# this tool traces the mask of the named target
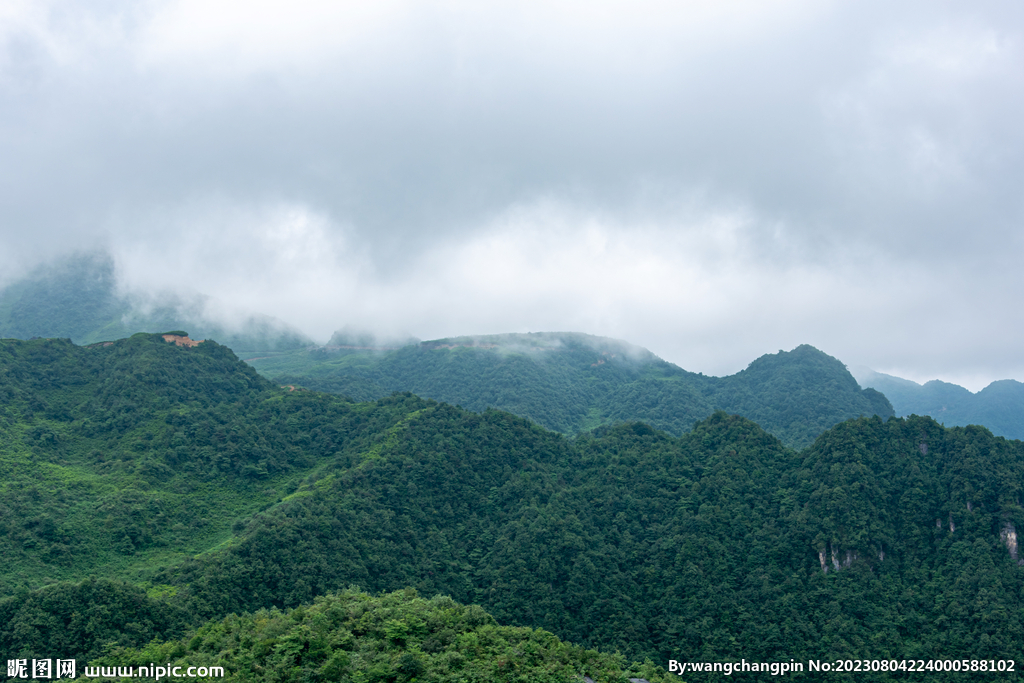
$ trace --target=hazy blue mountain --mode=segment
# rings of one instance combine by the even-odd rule
[[[61,262],[39,267],[26,277],[0,290],[0,337],[27,339],[33,337],[56,338],[69,338],[79,343],[126,337],[122,318],[131,311],[126,303],[116,294],[116,281],[113,262],[105,255],[93,253],[75,256]]]
[[[720,410],[749,417],[793,447],[807,446],[824,430],[847,418],[876,414],[886,418],[894,413],[884,396],[873,390],[862,390],[841,362],[808,345],[761,357],[743,371],[729,377],[712,377],[687,371],[627,342],[584,334],[567,332],[493,335],[442,339],[409,344],[391,344],[352,334],[338,335],[326,347],[278,354],[246,354],[243,358],[274,381],[350,396],[356,400],[373,400],[401,390],[479,411],[493,407],[526,417],[548,428],[572,435],[601,425],[640,420],[678,436],[690,430],[694,423]]]
[[[105,253],[93,252],[76,255],[38,267],[28,275],[0,290],[0,338],[67,338],[80,345],[123,338],[135,333],[186,328],[198,339],[211,338],[240,351],[284,350],[308,346],[312,343],[305,335],[268,316],[250,315],[236,325],[227,326],[210,320],[203,314],[208,300],[200,295],[190,298],[171,296],[156,300],[119,291],[113,260]]]
[[[901,416],[918,415],[928,415],[949,426],[960,426],[975,424],[984,426],[997,435],[1015,439],[1024,439],[1024,383],[1013,380],[1002,380],[993,382],[976,394],[961,386],[938,380],[929,381],[922,385],[909,380],[877,372],[865,367],[850,368],[861,386],[873,388],[883,393],[890,401],[897,415]]]

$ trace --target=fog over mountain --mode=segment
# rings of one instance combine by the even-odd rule
[[[4,2],[0,12],[0,287],[73,250],[109,251],[124,291],[197,291],[242,310],[264,312],[324,342],[340,327],[429,339],[459,335],[570,329],[629,340],[688,370],[726,376],[762,354],[810,343],[850,363],[920,381],[937,378],[976,390],[997,379],[1024,379],[1021,250],[1024,93],[1024,10],[1014,2],[776,2],[320,3],[173,1],[78,3]]]

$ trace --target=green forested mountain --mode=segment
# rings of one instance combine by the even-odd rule
[[[48,264],[0,291],[0,338],[67,338],[80,345],[124,337],[137,332],[187,327],[196,339],[212,338],[238,352],[264,375],[282,383],[348,396],[356,400],[375,400],[401,390],[479,411],[491,406],[526,417],[550,429],[573,435],[603,425],[639,419],[678,436],[718,409],[750,417],[792,447],[806,446],[826,428],[851,417],[876,414],[887,418],[893,411],[883,395],[860,389],[840,362],[808,346],[757,359],[744,371],[723,379],[688,372],[626,342],[575,333],[508,334],[417,343],[399,342],[395,348],[380,348],[370,336],[339,333],[323,348],[312,347],[307,337],[272,319],[258,315],[231,329],[203,318],[204,299],[167,299],[161,302],[138,301],[118,289],[113,260],[106,254],[91,252]]]
[[[232,515],[250,514],[281,498],[292,474],[309,472],[324,455],[365,447],[364,431],[376,435],[404,414],[388,405],[357,405],[339,398],[278,389],[242,363],[227,348],[209,341],[190,348],[166,342],[158,335],[138,334],[129,339],[78,348],[66,340],[0,340],[0,471],[4,495],[0,496],[0,548],[10,571],[0,576],[0,587],[10,590],[80,575],[84,568],[103,576],[130,576],[141,567],[180,560],[230,539]]]
[[[841,362],[807,345],[754,360],[747,369],[729,377],[714,377],[688,372],[626,342],[576,333],[536,333],[445,339],[384,349],[338,340],[321,349],[243,356],[262,373],[278,382],[346,395],[358,400],[371,400],[402,390],[480,411],[492,407],[524,416],[550,429],[573,435],[600,425],[639,420],[679,436],[718,409],[747,416],[793,447],[807,446],[824,430],[847,418],[877,414],[884,418],[894,414],[886,398],[874,390],[862,390]]]
[[[412,588],[376,597],[354,590],[320,597],[313,604],[288,610],[261,610],[255,613],[215,620],[175,641],[151,643],[141,649],[118,649],[97,662],[100,672],[128,662],[159,662],[167,667],[223,667],[228,681],[260,680],[449,681],[507,681],[511,683],[556,683],[585,680],[624,683],[627,677],[651,682],[677,680],[650,663],[627,665],[621,655],[611,655],[566,644],[544,630],[499,625],[480,606],[463,606],[446,597],[420,598]]]
[[[890,400],[897,415],[927,415],[948,426],[983,425],[997,435],[1015,439],[1024,439],[1024,383],[1013,380],[1002,380],[993,382],[975,394],[961,386],[937,380],[932,380],[922,385],[912,381],[862,368],[856,368],[854,372],[861,385],[881,391]]]
[[[275,351],[307,347],[311,342],[306,336],[270,317],[254,315],[231,327],[208,320],[202,315],[206,300],[201,295],[190,299],[174,296],[159,301],[141,300],[118,289],[113,260],[106,253],[84,253],[38,267],[32,273],[0,290],[0,338],[69,338],[80,345],[122,338],[138,332],[187,327],[197,339],[213,338],[234,349],[252,351]]]
[[[269,384],[220,345],[177,346],[158,335],[138,335],[107,345],[80,348],[62,340],[0,341],[0,470],[2,474],[0,646],[11,657],[53,656],[54,648],[85,658],[136,647],[176,661],[228,662],[236,673],[258,666],[281,673],[261,680],[295,680],[345,665],[327,679],[408,680],[416,670],[440,677],[469,638],[489,657],[576,667],[581,652],[529,632],[497,629],[485,617],[432,596],[480,606],[503,626],[548,630],[563,641],[665,666],[669,659],[693,662],[876,658],[1011,658],[1024,647],[1024,573],[1016,543],[1024,484],[1024,446],[977,427],[945,429],[929,418],[859,418],[834,426],[803,451],[794,451],[747,419],[718,411],[678,438],[634,422],[569,438],[497,409],[478,413],[404,394],[364,403]],[[375,603],[349,588],[402,593]],[[722,674],[687,673],[684,680],[709,680]],[[462,624],[440,626],[438,609]]]

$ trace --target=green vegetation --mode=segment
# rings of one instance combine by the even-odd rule
[[[288,492],[295,477],[316,469],[319,458],[365,446],[365,433],[387,428],[399,416],[388,407],[357,406],[341,398],[280,390],[240,363],[227,348],[208,341],[189,350],[164,342],[160,336],[140,334],[115,343],[78,347],[65,340],[0,341],[0,548],[9,569],[0,576],[0,590],[13,590],[83,576],[85,572],[136,579],[146,568],[179,561],[230,540],[232,522],[277,502]]]
[[[717,410],[740,414],[754,420],[793,448],[809,445],[821,432],[844,419],[876,414],[884,418],[894,414],[886,398],[875,390],[862,390],[841,362],[807,345],[757,359],[744,371],[721,379],[688,372],[640,348],[620,341],[572,333],[539,333],[436,340],[389,350],[333,343],[321,349],[243,356],[263,374],[277,382],[345,395],[357,400],[373,400],[399,390],[480,411],[492,407],[524,416],[547,428],[571,435],[603,425],[639,420],[678,436]]]
[[[43,267],[0,291],[0,338],[66,338],[83,345],[158,329],[189,328],[196,339],[214,339],[229,346],[274,382],[343,395],[357,401],[368,401],[405,391],[479,411],[492,407],[526,417],[549,429],[572,435],[603,425],[639,420],[678,436],[691,429],[694,423],[720,410],[749,417],[793,447],[804,447],[829,426],[855,416],[877,414],[884,418],[894,413],[883,395],[861,390],[840,362],[808,346],[756,360],[744,371],[722,379],[688,372],[626,342],[573,333],[510,334],[415,343],[405,340],[383,347],[369,335],[337,332],[325,348],[311,348],[309,339],[271,319],[257,315],[230,329],[203,318],[204,298],[154,300],[144,304],[118,292],[113,261],[105,254],[83,254]]]
[[[441,404],[418,411],[373,457],[338,477],[304,486],[299,495],[253,520],[237,545],[170,570],[158,580],[184,587],[179,595],[190,611],[214,613],[299,604],[349,581],[374,591],[414,585],[420,592],[480,603],[502,623],[539,626],[573,642],[621,650],[632,658],[664,662],[672,656],[708,661],[741,658],[770,661],[778,651],[799,658],[924,656],[930,651],[998,657],[1021,647],[1021,571],[999,534],[1020,524],[1021,447],[979,430],[944,430],[929,420],[858,420],[836,427],[802,455],[791,452],[747,420],[718,414],[679,440],[640,425],[628,425],[570,443],[500,412],[471,416]]]
[[[101,667],[154,662],[172,666],[222,666],[226,672],[225,681],[276,681],[347,680],[377,683],[411,681],[506,681],[510,683],[565,683],[581,681],[585,675],[597,682],[626,683],[627,677],[643,677],[651,682],[676,680],[649,664],[626,669],[624,658],[566,644],[542,629],[501,626],[479,606],[463,606],[446,597],[420,598],[412,588],[376,597],[356,590],[327,595],[308,605],[285,611],[274,609],[213,621],[179,639],[168,642],[154,642],[140,649],[120,649],[98,661]]]
[[[905,379],[872,371],[866,368],[858,368],[857,379],[864,386],[874,388],[882,392],[891,400],[896,414],[903,416],[916,415],[927,415],[948,426],[983,425],[997,435],[1015,439],[1024,439],[1024,383],[1013,380],[1002,380],[993,382],[977,393],[973,393],[961,386],[937,380],[933,380],[921,385]]]
[[[60,658],[77,657],[88,660],[94,659],[111,648],[145,644],[155,639],[181,636],[188,623],[187,615],[180,609],[162,600],[150,597],[139,587],[119,582],[93,578],[79,583],[70,582],[51,585],[36,591],[22,591],[0,601],[0,643],[10,658],[22,653],[29,657],[48,657],[61,653]]]
[[[747,419],[717,411],[677,438],[635,421],[568,437],[497,409],[475,412],[402,393],[360,404],[334,395],[276,387],[215,342],[180,348],[157,335],[140,334],[111,344],[79,347],[64,340],[0,341],[0,550],[7,564],[0,578],[0,646],[10,657],[63,656],[121,658],[159,656],[177,661],[230,662],[233,674],[248,680],[404,680],[456,680],[453,654],[478,641],[479,661],[459,664],[485,680],[502,660],[524,681],[538,669],[557,677],[595,669],[612,681],[629,661],[763,661],[851,658],[1009,658],[1024,648],[1024,569],[1014,540],[1023,523],[1024,446],[976,427],[946,429],[927,418],[859,418],[836,425],[797,452]],[[752,363],[742,381],[799,393],[832,360],[807,346],[806,375],[783,354]],[[542,629],[560,640],[624,656],[588,654],[533,629]],[[649,667],[640,674],[652,681],[661,675]]]

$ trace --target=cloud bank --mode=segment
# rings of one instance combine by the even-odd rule
[[[0,281],[15,278],[34,264],[70,249],[103,247],[114,254],[126,289],[189,287],[239,308],[272,314],[323,340],[341,326],[419,337],[567,329],[625,338],[693,371],[732,373],[760,354],[809,342],[845,361],[916,379],[942,378],[976,388],[993,378],[1024,378],[1020,315],[1023,196],[1022,10],[1014,3],[695,2],[357,3],[199,2],[98,3],[10,2],[0,8]]]

